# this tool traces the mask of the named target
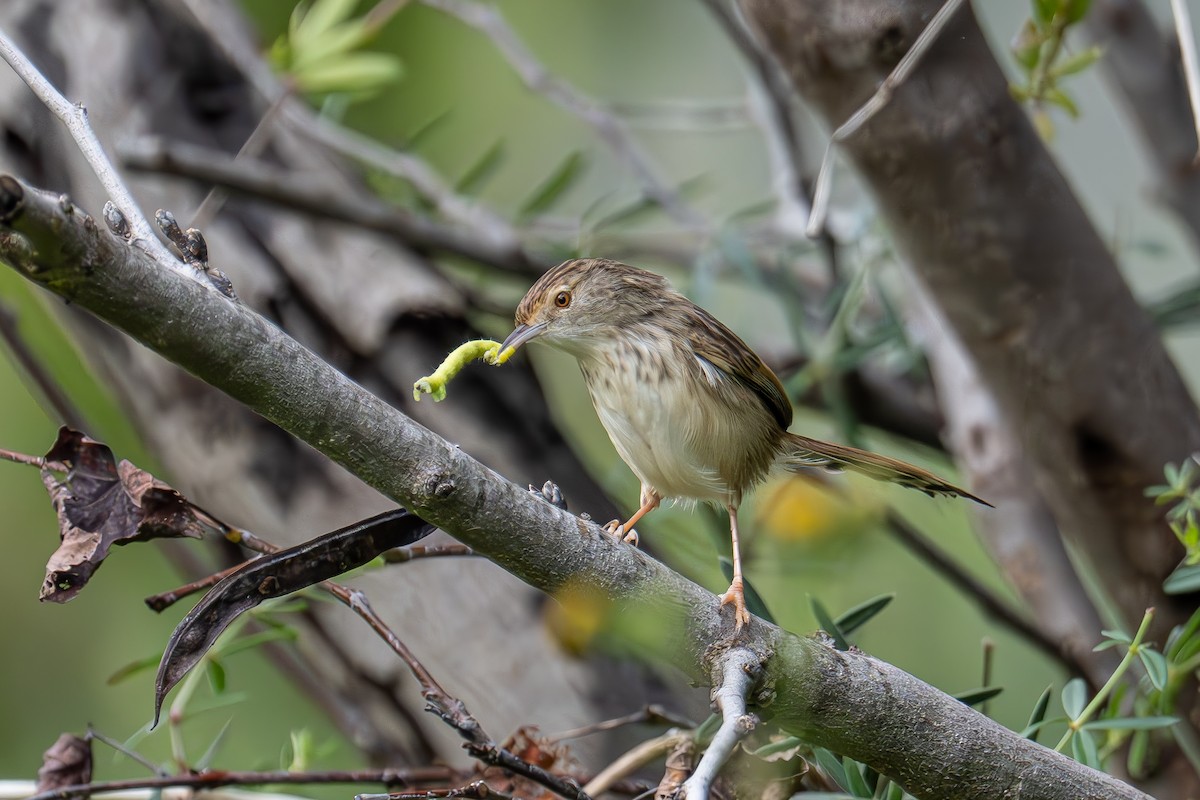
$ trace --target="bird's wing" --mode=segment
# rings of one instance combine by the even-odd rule
[[[706,362],[728,378],[752,390],[784,430],[791,424],[793,413],[792,406],[778,377],[763,362],[745,342],[709,313],[695,305],[697,320],[701,323],[687,326],[689,342],[696,356]]]

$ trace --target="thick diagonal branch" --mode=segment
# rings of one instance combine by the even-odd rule
[[[714,595],[643,554],[604,535],[598,527],[532,496],[360,387],[253,311],[179,274],[158,268],[146,255],[114,237],[58,197],[29,189],[10,176],[0,176],[0,258],[31,280],[99,316],[313,446],[385,494],[438,525],[527,583],[550,593],[568,586],[611,600],[617,613],[637,614],[656,622],[656,656],[703,682],[730,631]],[[1020,789],[1023,798],[1145,798],[1131,787],[1026,740],[893,666],[858,653],[835,651],[819,640],[797,637],[756,619],[737,642],[766,663],[760,703],[770,698],[774,721],[812,742],[865,762],[923,797],[992,798]]]

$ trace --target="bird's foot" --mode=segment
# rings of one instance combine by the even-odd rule
[[[720,599],[720,606],[732,604],[734,608],[734,615],[736,630],[740,631],[743,626],[749,624],[751,617],[746,605],[743,582],[740,578],[736,578],[727,591]]]
[[[626,543],[630,543],[636,548],[639,544],[639,537],[635,529],[630,529],[627,533],[619,519],[614,519],[602,527],[606,533]]]

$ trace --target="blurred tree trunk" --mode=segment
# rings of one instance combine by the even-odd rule
[[[450,348],[479,335],[466,320],[466,302],[423,255],[378,236],[233,199],[205,231],[213,264],[228,273],[240,297],[355,379],[515,481],[558,481],[573,509],[605,519],[616,514],[555,429],[531,370],[515,364],[502,374],[477,369],[458,378],[453,405],[412,404],[411,382],[432,370]],[[66,307],[59,309],[83,351],[111,386],[174,486],[218,516],[281,544],[293,544],[389,506],[382,497],[262,419],[98,322]],[[541,596],[484,559],[442,559],[408,564],[360,579],[375,607],[431,670],[464,700],[497,737],[527,723],[551,730],[575,726],[648,700],[646,677],[627,666],[584,661],[565,654],[541,620]],[[264,104],[178,3],[129,0],[80,0],[68,3],[9,0],[0,5],[0,23],[64,94],[87,105],[92,123],[110,151],[129,136],[152,134],[237,152],[263,116]],[[308,688],[375,762],[426,761],[460,752],[458,738],[428,713],[405,669],[363,629],[345,621],[344,611],[321,604],[303,647]],[[0,70],[0,164],[37,183],[68,193],[95,216],[105,199],[75,146],[23,84],[8,70]],[[362,190],[337,160],[277,125],[266,157],[299,172],[320,175],[331,194]],[[131,175],[131,186],[149,214],[159,207],[174,211],[185,229],[203,193],[180,182]],[[226,16],[216,28],[244,25],[227,3],[212,2],[203,13]]]
[[[1158,642],[1195,609],[1195,598],[1165,596],[1161,585],[1183,553],[1144,489],[1161,481],[1163,466],[1200,450],[1200,417],[1151,320],[1137,304],[1110,254],[1020,107],[1012,100],[1006,79],[980,31],[969,4],[964,4],[882,109],[842,145],[872,191],[908,264],[960,341],[1028,463],[1031,476],[1063,536],[1087,559],[1130,628],[1149,606],[1159,609],[1154,634]],[[742,0],[743,7],[800,92],[836,129],[868,100],[940,8],[943,0]],[[1184,759],[1175,757],[1150,791],[1178,797],[1197,796],[1197,778]],[[1001,506],[990,514],[1020,513]],[[979,438],[1001,429],[979,429]]]

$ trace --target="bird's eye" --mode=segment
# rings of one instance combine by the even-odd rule
[[[554,300],[555,305],[560,308],[565,308],[570,305],[572,297],[570,291],[560,291],[556,296]]]

